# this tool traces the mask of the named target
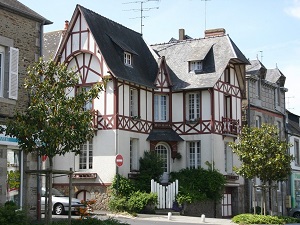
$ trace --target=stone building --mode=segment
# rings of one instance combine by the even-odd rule
[[[28,94],[22,85],[26,76],[27,67],[36,61],[42,54],[43,26],[53,23],[16,0],[0,0],[0,99],[0,127],[4,128],[8,119],[12,119],[17,110],[22,110],[28,107],[29,98]],[[24,154],[18,147],[17,138],[6,136],[4,132],[0,132],[0,206],[7,201],[13,201],[22,208],[28,208],[33,216],[37,207],[37,178],[33,176],[28,176],[24,173],[26,169],[37,169],[37,156]]]

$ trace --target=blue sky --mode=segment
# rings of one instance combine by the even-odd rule
[[[287,109],[296,114],[300,115],[300,68],[300,0],[187,0],[151,0],[149,1],[143,0],[143,34],[145,41],[149,44],[161,43],[168,42],[171,37],[178,38],[178,30],[181,28],[185,29],[185,33],[193,38],[203,38],[205,29],[220,28],[225,28],[227,33],[248,59],[260,59],[265,66],[270,69],[278,67],[286,77],[285,87],[289,89],[286,95]],[[45,32],[53,31],[63,29],[65,20],[70,20],[77,3],[129,28],[138,32],[141,31],[141,0],[53,0],[49,1],[41,0],[18,0],[41,15],[54,23],[45,27]]]

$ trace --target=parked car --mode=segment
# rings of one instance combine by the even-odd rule
[[[69,196],[67,196],[63,194],[58,190],[54,188],[52,188],[52,204],[53,208],[52,210],[53,214],[59,215],[64,214],[69,211]],[[72,198],[71,203],[71,212],[77,212],[79,207],[85,207],[85,205],[81,203],[80,199]],[[45,210],[45,192],[46,194],[45,188],[42,188],[41,199],[41,209],[43,213]]]
[[[289,212],[289,216],[295,217],[296,218],[300,218],[300,207],[296,207],[298,208],[292,208]]]

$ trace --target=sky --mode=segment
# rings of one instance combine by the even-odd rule
[[[185,29],[185,33],[193,38],[203,38],[205,29],[224,28],[226,32],[248,59],[260,59],[267,69],[273,69],[277,67],[286,77],[285,87],[289,90],[286,94],[286,108],[293,113],[300,116],[300,0],[52,0],[48,1],[44,0],[18,0],[44,17],[53,22],[53,24],[44,27],[44,32],[48,32],[63,29],[65,20],[71,20],[72,15],[77,4],[78,4],[138,32],[142,31],[144,39],[148,44],[164,43],[169,41],[172,37],[178,39],[179,29]]]

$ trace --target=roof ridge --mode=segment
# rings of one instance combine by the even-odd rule
[[[96,12],[83,6],[79,4],[76,5],[78,6],[95,14],[98,16],[99,16],[105,19],[118,25],[125,28],[130,30],[140,35],[142,34],[138,32],[134,30],[133,30],[130,28],[123,25],[104,16],[99,14],[99,13]]]

